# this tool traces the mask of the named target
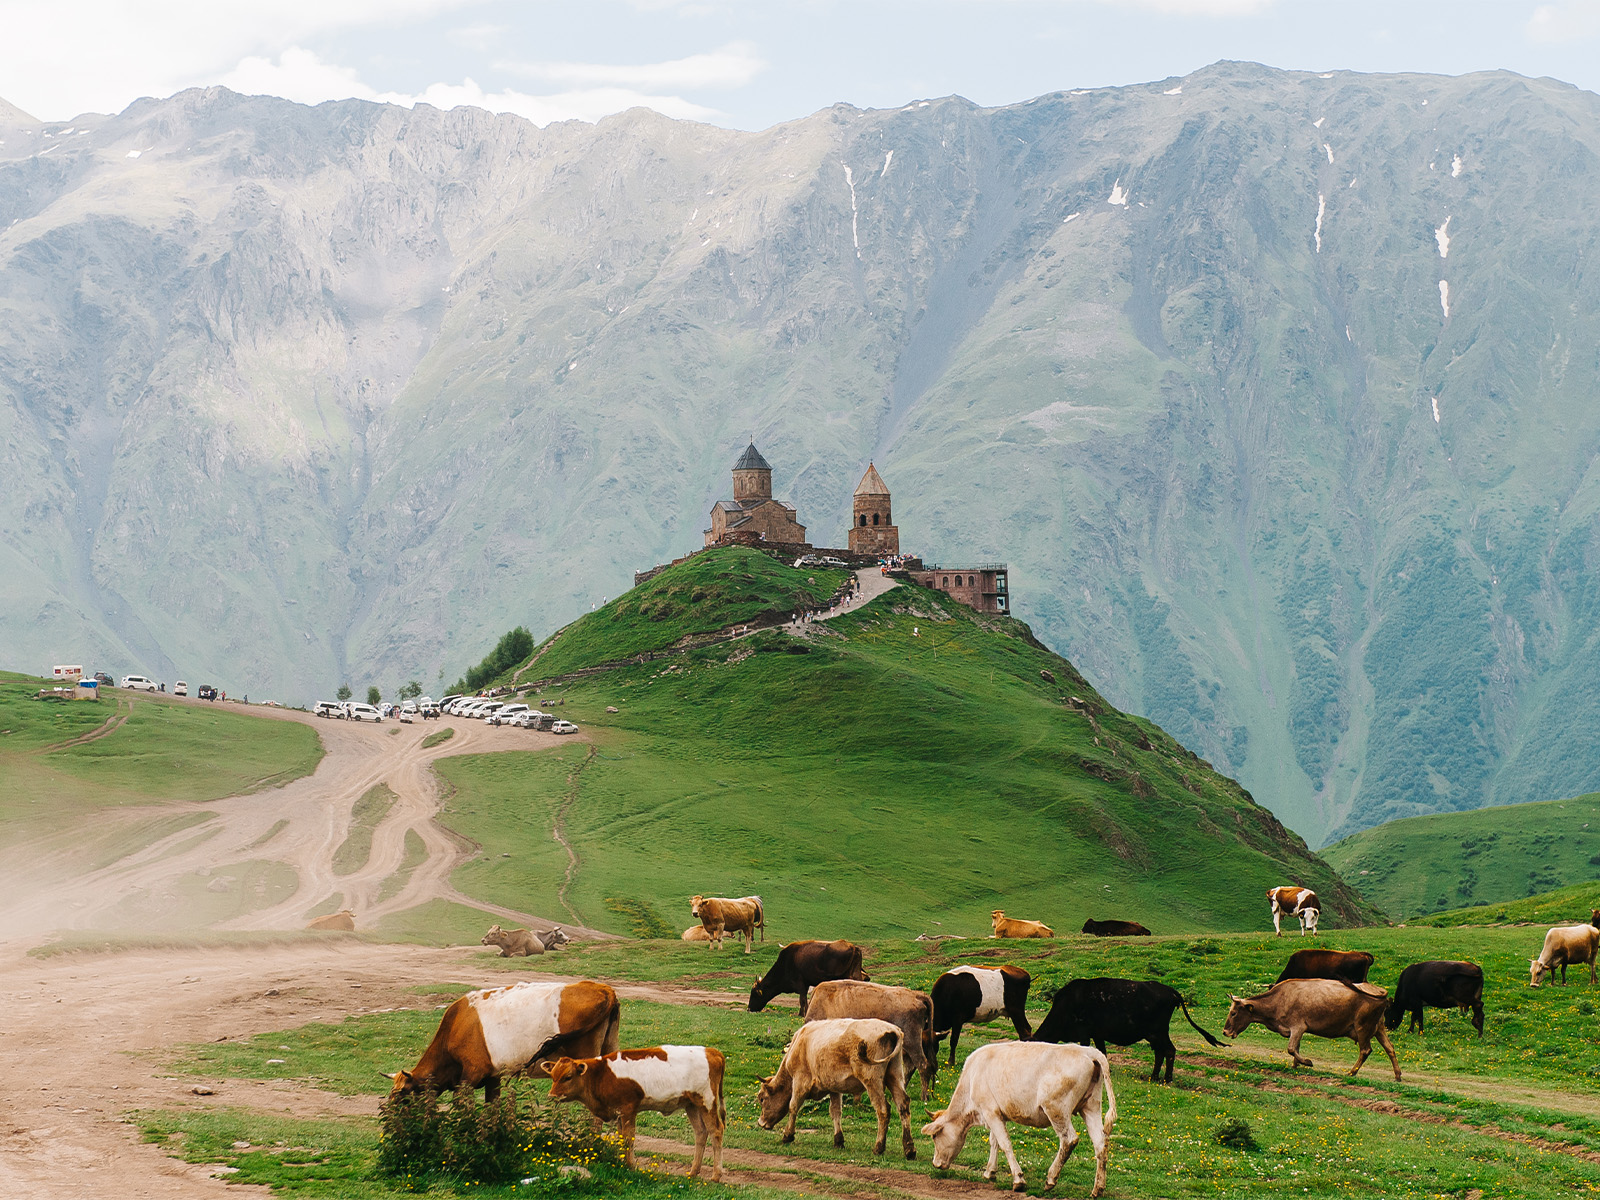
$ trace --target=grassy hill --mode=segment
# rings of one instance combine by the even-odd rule
[[[853,613],[791,633],[779,630],[554,686],[538,702],[580,722],[597,740],[548,753],[511,753],[449,759],[438,768],[455,792],[441,820],[486,850],[457,874],[457,884],[475,897],[628,933],[639,919],[686,927],[691,894],[761,894],[767,902],[771,938],[987,932],[992,907],[1074,930],[1089,916],[1137,919],[1158,931],[1261,928],[1266,887],[1292,881],[1316,887],[1332,924],[1369,922],[1378,915],[1265,809],[1154,725],[1118,712],[1015,619],[977,614],[939,593],[904,584]],[[561,633],[564,668],[665,647],[683,625],[653,618],[656,603],[753,564],[747,551],[719,551],[697,556]],[[733,587],[699,602],[691,625],[716,628],[746,601]],[[808,575],[771,562],[759,570],[768,590],[809,588]]]
[[[1363,831],[1323,849],[1322,856],[1376,905],[1395,918],[1482,905],[1498,908],[1567,886],[1588,883],[1600,889],[1600,793],[1575,798],[1402,819]]]

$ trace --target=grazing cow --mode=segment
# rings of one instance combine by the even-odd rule
[[[793,1141],[799,1111],[804,1102],[829,1095],[835,1147],[843,1147],[842,1095],[868,1093],[879,1121],[874,1153],[882,1156],[886,1145],[888,1118],[886,1087],[901,1117],[904,1157],[916,1158],[909,1122],[909,1102],[905,1088],[905,1064],[900,1030],[887,1022],[874,1019],[836,1019],[803,1024],[791,1039],[778,1070],[770,1077],[758,1080],[758,1126],[770,1130],[787,1114],[789,1122],[781,1140],[785,1145]]]
[[[467,993],[448,1006],[431,1043],[414,1069],[389,1075],[393,1083],[391,1097],[419,1091],[435,1094],[463,1086],[484,1088],[486,1101],[497,1099],[502,1078],[531,1068],[533,1075],[545,1075],[538,1060],[561,1056],[594,1057],[617,1049],[621,1011],[615,991],[605,984],[587,980],[574,983],[525,982]]]
[[[908,988],[846,979],[825,981],[816,985],[810,996],[805,1020],[809,1022],[841,1018],[869,1018],[883,1020],[900,1029],[907,1074],[917,1073],[921,1081],[923,1103],[927,1101],[936,1076],[938,1045],[933,1030],[934,1002],[928,994]]]
[[[1046,1177],[1045,1190],[1053,1188],[1078,1139],[1071,1117],[1081,1114],[1095,1155],[1095,1178],[1091,1198],[1103,1195],[1109,1156],[1108,1136],[1117,1116],[1108,1063],[1103,1053],[1086,1047],[1014,1042],[981,1046],[966,1059],[949,1107],[934,1114],[921,1133],[934,1139],[934,1167],[947,1169],[962,1150],[970,1127],[981,1123],[989,1131],[990,1155],[983,1177],[994,1181],[999,1151],[1003,1149],[1013,1177],[1012,1191],[1023,1192],[1027,1186],[1005,1127],[1008,1120],[1033,1128],[1054,1128],[1060,1145]]]
[[[526,929],[504,930],[498,924],[491,927],[482,938],[480,944],[498,946],[502,958],[521,956],[526,957],[544,954],[546,947],[540,937]]]
[[[721,1180],[722,1145],[726,1119],[723,1089],[725,1058],[720,1051],[707,1046],[668,1046],[622,1050],[601,1057],[565,1058],[539,1064],[552,1080],[551,1098],[560,1101],[578,1101],[602,1122],[616,1121],[627,1168],[635,1168],[634,1143],[637,1112],[644,1110],[665,1113],[685,1111],[695,1135],[695,1153],[689,1176],[699,1175],[708,1139],[712,1147],[712,1182]]]
[[[355,927],[353,911],[346,909],[336,913],[330,914],[316,918],[306,925],[306,930],[327,931],[354,931]]]
[[[1342,980],[1299,979],[1280,982],[1261,995],[1247,999],[1229,995],[1231,1004],[1223,1035],[1234,1038],[1255,1022],[1289,1039],[1288,1052],[1296,1066],[1313,1066],[1312,1061],[1299,1055],[1299,1043],[1306,1032],[1324,1038],[1348,1038],[1355,1041],[1361,1053],[1349,1074],[1355,1075],[1369,1056],[1372,1037],[1376,1036],[1392,1062],[1396,1081],[1401,1080],[1401,1068],[1382,1021],[1387,1004],[1387,991],[1370,983],[1352,984]]]
[[[1384,1022],[1390,1031],[1397,1029],[1403,1016],[1410,1013],[1409,1031],[1420,1032],[1424,1027],[1424,1007],[1459,1008],[1462,1013],[1472,1010],[1472,1022],[1481,1039],[1484,1026],[1483,992],[1484,978],[1482,968],[1473,963],[1443,960],[1413,963],[1402,970],[1396,985],[1394,998],[1388,1004]]]
[[[1290,886],[1270,888],[1267,892],[1276,936],[1281,936],[1281,916],[1286,915],[1296,916],[1303,936],[1308,932],[1315,934],[1320,916],[1320,903],[1314,892],[1306,888]]]
[[[765,924],[762,898],[754,895],[736,899],[696,896],[691,900],[691,912],[700,919],[707,932],[712,949],[721,949],[724,932],[745,934],[746,954],[752,954],[756,928],[761,930],[761,941],[765,940]]]
[[[1546,934],[1540,956],[1530,961],[1532,988],[1541,986],[1543,975],[1547,973],[1554,977],[1557,967],[1561,972],[1561,983],[1566,984],[1566,966],[1589,964],[1592,985],[1596,982],[1595,962],[1597,945],[1600,941],[1600,930],[1593,922],[1589,924],[1551,928]]]
[[[710,941],[710,935],[703,925],[697,924],[684,930],[680,939],[687,942],[706,942]]]
[[[1293,953],[1277,980],[1318,978],[1341,979],[1353,984],[1365,982],[1375,957],[1370,953],[1361,951],[1348,952],[1333,950],[1305,949]]]
[[[1213,1047],[1221,1044],[1194,1021],[1176,988],[1157,982],[1110,978],[1074,979],[1058,990],[1048,1014],[1032,1037],[1035,1042],[1093,1042],[1103,1054],[1107,1041],[1122,1046],[1148,1040],[1155,1054],[1151,1082],[1156,1082],[1165,1063],[1165,1082],[1172,1082],[1176,1049],[1170,1037],[1170,1023],[1174,1010],[1182,1008],[1189,1023]]]
[[[1085,922],[1080,932],[1099,937],[1119,937],[1152,936],[1151,931],[1140,923],[1120,920],[1101,921],[1090,919]]]
[[[803,940],[782,946],[775,964],[753,985],[748,1002],[749,1012],[759,1012],[779,994],[798,993],[800,1016],[806,1016],[808,990],[819,983],[833,979],[871,980],[863,969],[861,948],[846,940],[831,941]]]
[[[992,913],[992,936],[996,938],[1024,939],[1029,938],[1054,938],[1054,931],[1043,923],[1027,920],[1007,918],[1003,910],[996,909]]]
[[[957,1046],[962,1027],[968,1024],[988,1023],[1002,1016],[1010,1017],[1019,1040],[1028,1041],[1032,1031],[1026,1015],[1026,1003],[1032,977],[1024,970],[1007,964],[993,969],[961,965],[943,974],[935,981],[931,991],[933,1006],[933,1029],[936,1036],[950,1033],[949,1063],[955,1065]]]

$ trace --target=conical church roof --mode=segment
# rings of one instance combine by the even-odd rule
[[[871,462],[854,493],[856,496],[867,495],[889,495],[889,489]]]
[[[771,471],[770,465],[755,447],[752,441],[734,465],[733,470],[743,470],[754,469]]]

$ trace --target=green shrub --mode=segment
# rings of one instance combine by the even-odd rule
[[[1218,1145],[1228,1148],[1251,1152],[1259,1151],[1261,1147],[1255,1138],[1250,1124],[1242,1119],[1233,1118],[1224,1121],[1213,1130],[1212,1138]]]

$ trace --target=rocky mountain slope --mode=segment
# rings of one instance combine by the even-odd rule
[[[842,539],[852,485],[871,456],[891,485],[904,542],[938,559],[1008,559],[1018,612],[1121,706],[1145,713],[1232,775],[1314,843],[1394,816],[1580,793],[1600,786],[1600,596],[1595,586],[1600,313],[1588,257],[1600,228],[1600,98],[1547,79],[1299,74],[1224,62],[1180,81],[1052,95],[994,111],[949,98],[870,113],[842,106],[754,134],[629,113],[592,126],[349,102],[309,107],[208,89],[51,126],[0,108],[0,479],[0,638],[14,667],[80,660],[305,700],[338,684],[450,678],[514,623],[543,634],[627,585],[632,571],[692,548],[736,452],[752,432],[818,542]]]

